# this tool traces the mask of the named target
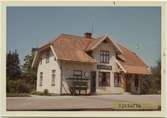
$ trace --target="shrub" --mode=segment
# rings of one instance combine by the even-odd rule
[[[37,95],[46,96],[44,95],[48,96],[52,96],[53,94],[53,96],[57,94],[55,94],[49,93],[48,89],[44,89],[44,91],[43,92],[37,91],[32,91],[31,94],[33,95]]]
[[[31,85],[31,84],[26,82],[26,81],[22,79],[14,80],[8,80],[7,78],[7,93],[30,93],[32,91],[33,85]]]
[[[33,95],[37,93],[38,92],[34,90],[30,93]]]
[[[44,95],[44,93],[39,91],[34,91],[32,92],[31,93],[31,94],[36,95]]]
[[[44,95],[49,95],[49,93],[48,89],[44,89],[44,93],[43,91]]]
[[[6,86],[7,88],[7,92],[10,93],[15,93],[16,91],[16,82],[8,79],[7,82],[7,86]]]
[[[30,97],[30,95],[26,93],[7,93],[7,95],[5,96],[10,97]]]
[[[23,80],[18,80],[16,85],[16,89],[18,93],[29,93],[30,91],[30,85],[28,84]]]

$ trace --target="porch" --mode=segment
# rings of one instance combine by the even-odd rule
[[[97,65],[95,64],[81,63],[69,63],[65,62],[62,66],[62,71],[61,76],[62,80],[61,87],[61,94],[69,94],[76,95],[85,94],[89,95],[96,94],[123,94],[126,92],[128,92],[134,94],[140,94],[140,90],[142,85],[142,79],[145,78],[145,75],[125,73],[121,71],[113,72],[112,68],[97,68]],[[70,80],[69,82],[69,78],[71,78]]]
[[[118,86],[119,87],[123,88],[125,94],[126,93],[137,94],[141,94],[141,92],[143,84],[143,81],[145,78],[146,80],[148,75],[138,74],[133,74],[127,73],[127,74],[122,72],[120,73],[115,73],[114,78],[114,84]]]
[[[131,94],[140,94],[141,92],[142,84],[143,78],[144,80],[146,76],[145,75],[137,74],[126,74],[122,72],[117,73],[119,72],[105,71],[96,71],[96,80],[96,84],[93,90],[95,91],[91,91],[91,93],[98,94],[122,94],[126,93]],[[94,78],[91,78],[91,83],[93,79]],[[95,83],[95,81],[93,81],[94,83]],[[95,85],[94,84],[90,84],[93,85]],[[91,87],[92,89],[92,86]]]
[[[89,81],[91,79],[85,78],[68,78],[66,79],[68,86],[69,90],[71,95],[85,95],[90,94],[86,91],[88,91],[88,87]]]
[[[91,75],[87,78],[81,77],[74,77],[66,78],[66,82],[63,83],[66,83],[66,92],[68,88],[68,94],[67,92],[64,94],[79,95],[85,95],[104,94],[122,94],[126,93],[135,94],[140,94],[141,92],[142,83],[142,79],[144,79],[144,76],[140,75],[132,74],[116,73],[102,72],[91,71],[90,74]],[[112,75],[114,76],[111,76]]]

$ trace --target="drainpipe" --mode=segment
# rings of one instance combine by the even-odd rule
[[[60,59],[60,80],[61,82],[60,93],[62,96],[62,61]]]

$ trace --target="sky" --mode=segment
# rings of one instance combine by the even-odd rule
[[[31,48],[38,47],[43,44],[56,37],[62,33],[70,34],[82,36],[86,32],[92,32],[94,37],[98,37],[105,34],[112,38],[113,41],[118,42],[129,49],[136,53],[147,65],[151,66],[155,66],[158,60],[160,60],[161,38],[161,26],[160,28],[161,20],[160,16],[161,12],[160,7],[7,7],[7,51],[13,51],[17,49],[20,59],[22,65],[23,63],[24,56],[31,53]]]

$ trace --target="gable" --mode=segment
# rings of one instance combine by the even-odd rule
[[[40,47],[36,53],[32,63],[32,67],[36,67],[38,65],[41,60],[42,58],[42,60],[46,58],[46,56],[49,56],[49,58],[53,56],[54,56],[55,60],[56,59],[55,52],[54,53],[51,47],[51,45],[45,45],[41,47],[41,49]]]
[[[97,58],[100,63],[100,52],[103,51],[109,51],[110,57],[111,57],[116,55],[116,51],[112,44],[111,44],[109,40],[105,39],[107,40],[105,40],[99,44],[96,48],[93,49],[95,50],[92,50],[93,57],[96,57],[96,60]]]
[[[118,44],[121,49],[122,49],[123,53],[119,55],[116,56],[118,56],[117,59],[117,63],[124,71],[126,73],[143,74],[150,74],[148,67],[143,61],[140,57],[139,57],[133,52],[119,44]]]
[[[102,37],[101,37],[97,39],[96,40],[91,42],[89,45],[85,50],[86,51],[91,51],[95,49],[100,45],[106,43],[104,44],[108,43],[112,48],[115,52],[119,54],[123,52],[122,51],[119,47],[120,46],[116,46],[118,45],[112,41],[111,38],[107,37],[109,36],[104,36]]]
[[[106,50],[110,51],[110,52],[115,54],[117,51],[113,44],[112,43],[109,38],[107,38],[102,41],[101,42],[96,48],[93,49],[95,50],[99,48],[101,50]]]

